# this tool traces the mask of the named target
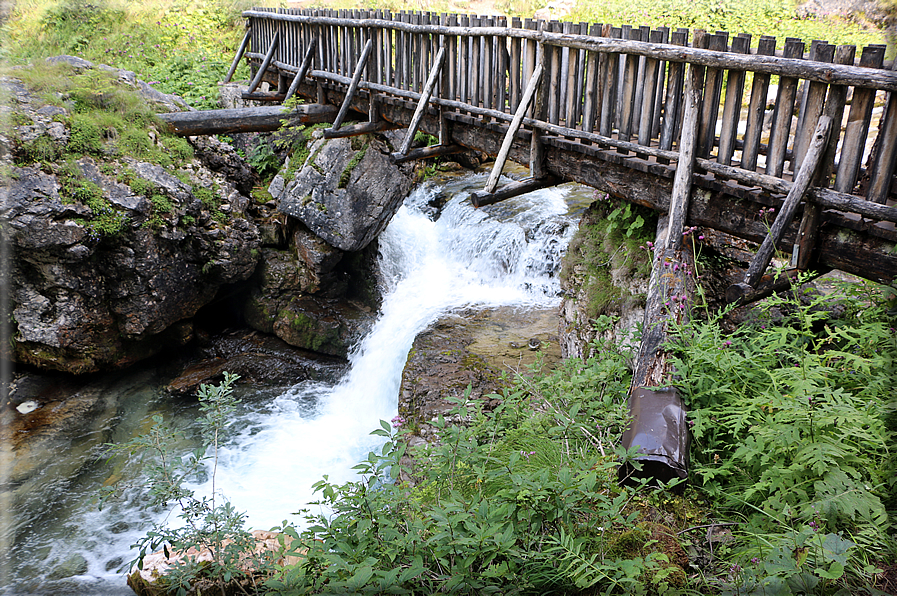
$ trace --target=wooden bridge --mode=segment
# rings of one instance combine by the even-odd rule
[[[391,128],[409,128],[406,141],[394,155],[397,160],[422,158],[471,148],[499,156],[486,188],[471,198],[479,206],[544,186],[572,180],[670,215],[672,230],[703,225],[762,245],[743,284],[732,288],[732,300],[756,292],[775,248],[792,254],[792,270],[837,268],[875,281],[892,282],[897,272],[894,168],[897,154],[897,73],[884,63],[884,46],[857,47],[787,39],[780,45],[773,37],[656,28],[407,12],[255,9],[246,11],[247,32],[227,79],[245,54],[254,74],[246,98],[280,103],[295,94],[309,101],[292,115],[302,121],[333,121],[327,137],[347,136]],[[499,175],[507,158],[531,166],[531,178],[498,188]],[[408,151],[417,129],[439,137],[439,146]],[[364,123],[342,126],[350,109]],[[269,82],[271,92],[259,92],[261,82]]]

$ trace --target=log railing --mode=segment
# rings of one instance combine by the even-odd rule
[[[689,150],[694,158],[694,176],[712,177],[729,187],[752,188],[787,196],[813,142],[821,118],[833,123],[822,147],[816,148],[810,184],[800,195],[813,208],[803,209],[804,228],[813,231],[820,209],[835,209],[861,221],[872,219],[887,240],[894,241],[897,210],[891,198],[897,146],[897,72],[884,66],[884,45],[836,46],[818,40],[809,45],[790,37],[780,44],[775,38],[656,28],[409,12],[394,14],[383,10],[263,9],[246,10],[249,47],[247,54],[255,72],[278,82],[278,91],[267,98],[282,100],[302,79],[324,88],[338,88],[347,93],[352,83],[371,99],[373,121],[375,99],[396,98],[419,103],[419,111],[437,109],[446,121],[464,114],[493,129],[498,126],[516,140],[532,137],[531,164],[535,178],[556,179],[546,173],[539,177],[542,146],[555,138],[577,143],[584,153],[602,151],[618,163],[640,164],[639,172],[673,168]],[[694,146],[684,147],[682,130],[689,109],[696,110]],[[699,87],[697,105],[688,109],[685,94],[686,73],[692,72]],[[804,262],[812,249],[813,234],[802,234]],[[491,180],[481,204],[500,194]],[[542,77],[538,92],[527,88],[535,71]],[[451,141],[440,138],[447,153]],[[498,156],[498,173],[506,156]]]

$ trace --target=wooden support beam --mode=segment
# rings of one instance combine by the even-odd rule
[[[394,163],[400,163],[451,154],[458,153],[465,151],[464,147],[457,145],[440,145],[442,144],[415,149],[404,154],[397,152],[392,153],[391,157]]]
[[[782,239],[786,227],[790,224],[798,205],[809,189],[832,128],[832,119],[827,116],[821,116],[803,162],[791,189],[786,198],[773,224],[756,253],[745,275],[743,283],[753,288],[762,276],[771,259],[776,246]]]
[[[253,93],[259,86],[265,74],[267,69],[276,53],[279,41],[279,31],[274,34],[269,48],[260,66],[247,91],[249,93]]]
[[[249,43],[252,33],[252,29],[247,27],[247,30],[236,53],[235,57],[223,82],[225,84],[230,82],[239,64],[239,62],[245,53]]]
[[[764,275],[758,282],[756,289],[744,283],[733,284],[726,291],[726,299],[728,303],[748,304],[767,297],[775,293],[789,289],[803,272],[792,268],[781,272]],[[825,267],[814,271],[804,281],[809,282],[832,269]]]
[[[360,57],[356,65],[350,85],[343,102],[331,129],[331,131],[337,131],[340,127],[345,117],[351,103],[358,89],[359,82],[363,74],[366,63],[372,48],[372,41],[368,40]],[[328,131],[325,129],[325,137]],[[327,137],[331,139],[336,137]]]
[[[434,89],[442,66],[445,54],[445,47],[441,46],[437,54],[413,116],[400,149],[398,153],[402,155],[406,154],[410,148],[412,142],[416,133],[425,109],[429,103],[433,90]]]
[[[310,67],[315,54],[317,43],[317,37],[314,37],[310,42],[302,63],[299,69],[295,75],[287,91],[283,101],[289,100],[295,93],[299,85],[306,75]]]
[[[338,129],[331,128],[323,130],[323,136],[328,139],[348,137],[377,132],[402,128],[403,126],[383,120],[376,122],[368,122],[342,127]]]
[[[682,235],[686,218],[698,143],[698,132],[702,102],[702,88],[704,76],[704,68],[696,65],[690,65],[685,87],[684,98],[685,108],[682,127],[679,156],[673,183],[665,248],[677,251],[681,245]],[[702,43],[701,39],[696,35],[695,43]]]
[[[540,59],[528,83],[518,107],[506,133],[491,173],[484,189],[485,194],[494,192],[503,169],[508,158],[508,154],[526,113],[533,99],[535,92],[541,81],[543,73],[543,66]]]
[[[562,182],[559,178],[551,175],[547,175],[539,179],[529,178],[520,181],[516,181],[508,184],[494,192],[478,191],[470,195],[472,204],[476,208],[492,204],[524,194],[556,185]]]
[[[286,93],[273,93],[253,92],[255,93],[241,92],[241,99],[245,100],[254,101],[275,103],[282,103],[286,97]]]
[[[334,105],[303,104],[290,111],[286,111],[280,106],[266,106],[262,107],[165,113],[156,116],[168,125],[172,133],[181,136],[188,136],[253,132],[266,132],[278,130],[284,122],[291,124],[312,124],[332,121],[337,111]]]

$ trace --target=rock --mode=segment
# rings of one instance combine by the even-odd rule
[[[169,592],[163,578],[169,569],[186,558],[191,558],[200,563],[213,560],[211,551],[205,548],[201,549],[191,548],[184,552],[167,555],[162,551],[155,552],[144,557],[142,569],[134,569],[127,579],[127,584],[139,596],[158,596]],[[249,536],[256,541],[256,545],[253,551],[256,555],[271,553],[274,563],[278,565],[294,565],[301,559],[297,556],[285,556],[284,551],[289,547],[293,540],[289,535],[255,529]],[[253,578],[237,577],[222,588],[212,580],[204,579],[195,582],[188,594],[210,594],[217,593],[236,594],[247,593],[259,582],[264,581],[264,577]],[[244,572],[252,569],[251,561],[243,567]],[[222,547],[231,543],[232,539],[224,539]]]
[[[213,300],[221,286],[249,279],[257,266],[260,240],[256,226],[245,216],[249,201],[225,175],[209,169],[201,157],[182,165],[177,177],[172,169],[125,156],[105,158],[101,164],[92,157],[81,157],[71,167],[19,165],[10,167],[0,205],[5,234],[12,251],[10,295],[13,323],[11,352],[18,361],[39,367],[79,374],[120,368],[190,340],[193,314]],[[34,124],[17,127],[16,153],[21,150],[24,136],[53,137],[50,118],[64,108],[46,105],[19,82],[4,80],[16,98],[14,108]],[[28,161],[17,153],[16,160]]]
[[[194,148],[196,157],[200,159],[206,167],[225,176],[242,194],[249,196],[258,180],[246,160],[238,155],[234,147],[227,143],[223,143],[213,136],[198,136],[189,138]]]
[[[605,219],[614,206],[597,200],[583,213],[577,233],[571,241],[563,261],[563,268],[560,278],[564,297],[561,305],[560,340],[563,357],[588,357],[592,355],[595,340],[610,341],[618,345],[634,345],[638,326],[644,318],[644,303],[651,271],[647,265],[638,266],[647,261],[647,250],[626,245],[619,231],[607,233]],[[612,317],[612,324],[598,328],[593,323],[605,317]],[[653,233],[655,223],[652,217],[646,224]]]
[[[466,311],[460,314],[443,317],[416,337],[403,371],[399,399],[399,411],[420,434],[411,437],[435,438],[429,423],[440,414],[445,414],[456,406],[449,399],[463,397],[470,385],[470,400],[483,400],[483,409],[492,410],[502,402],[493,396],[502,386],[501,375],[507,372],[527,374],[540,357],[545,366],[551,367],[561,359],[556,333],[558,318],[556,309],[522,311],[511,306],[491,309]],[[541,347],[541,355],[527,349],[531,340],[537,340]]]
[[[222,381],[224,371],[240,375],[240,383],[248,383],[258,386],[292,385],[302,380],[334,381],[345,369],[345,362],[296,348],[277,338],[253,332],[239,331],[204,339],[199,350],[200,361],[191,363],[172,381],[165,388],[167,392],[179,395],[194,395],[201,384],[214,384]]]
[[[63,579],[78,575],[85,575],[88,571],[88,562],[80,553],[73,553],[64,561],[54,567],[47,576],[47,580],[51,581]]]
[[[313,296],[302,296],[293,298],[278,311],[273,322],[273,333],[291,345],[323,354],[347,358],[352,347],[367,329],[371,319],[368,313],[354,305],[338,300],[330,300]]]
[[[389,160],[389,146],[374,136],[365,135],[358,137],[316,141],[310,148],[310,156],[293,181],[275,180],[268,189],[277,200],[280,211],[300,220],[316,235],[335,247],[345,251],[358,251],[365,247],[381,233],[397,210],[411,187],[411,178]]]

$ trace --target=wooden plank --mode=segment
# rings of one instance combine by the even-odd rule
[[[579,50],[571,47],[568,51],[566,88],[565,95],[566,99],[565,114],[565,125],[571,128],[578,128],[582,87],[581,81],[579,78]],[[580,34],[580,28],[579,24],[571,24],[571,34]]]
[[[523,65],[522,42],[519,38],[513,37],[510,41],[509,82],[509,111],[515,112],[520,102],[521,94],[525,87],[521,80],[522,67]],[[510,24],[511,28],[521,28],[522,23],[520,17],[513,17]]]
[[[559,184],[561,180],[553,176],[548,175],[540,178],[529,178],[519,181],[512,182],[494,192],[476,191],[470,195],[471,202],[475,208],[486,206],[524,194]]]
[[[595,130],[595,126],[598,119],[600,99],[598,90],[599,55],[595,52],[586,52],[585,57],[586,65],[585,70],[583,118],[583,130],[591,132]],[[601,25],[597,24],[592,24],[590,31],[591,35],[596,36],[600,34]]]
[[[629,393],[634,396],[641,388],[672,386],[674,373],[671,356],[664,348],[669,339],[669,329],[684,324],[688,318],[687,304],[692,304],[695,290],[695,269],[693,256],[694,252],[690,245],[675,250],[661,249],[657,251],[653,264],[642,327],[643,331],[638,353],[635,360]],[[659,218],[655,245],[662,246],[668,226],[669,216],[663,215]]]
[[[469,66],[470,70],[470,92],[471,90],[470,102],[475,106],[480,106],[483,95],[481,87],[482,81],[483,37],[474,35],[471,39],[471,49]],[[480,27],[481,21],[479,17],[471,17],[471,28],[475,28]]]
[[[311,104],[302,104],[285,113],[283,106],[271,106],[218,110],[200,110],[157,114],[158,118],[167,124],[172,133],[181,136],[190,136],[252,132],[266,132],[278,130],[284,121],[291,125],[332,122],[337,113],[336,107],[331,105]]]
[[[507,44],[507,39],[503,37],[495,37],[496,57],[496,80],[495,84],[496,92],[496,107],[501,111],[513,112],[507,108],[508,96],[508,72],[510,59]],[[507,19],[504,17],[498,17],[497,22],[500,27],[507,27]]]
[[[828,96],[825,101],[824,114],[832,120],[834,130],[830,134],[826,149],[811,185],[818,187],[824,187],[830,184],[836,155],[848,88],[842,85],[833,85],[828,92]],[[813,196],[805,207],[797,238],[792,251],[791,266],[802,271],[809,269],[813,260],[818,237],[821,218],[822,206]],[[856,46],[841,45],[836,48],[833,60],[837,64],[853,64]]]
[[[872,164],[869,184],[866,196],[868,200],[882,204],[887,202],[895,167],[895,159],[897,159],[897,93],[889,92],[887,98],[884,113],[879,126],[879,135],[875,142],[878,151],[873,153],[875,158]],[[892,65],[892,70],[897,67],[897,60]]]
[[[272,39],[266,54],[255,76],[251,82],[247,91],[249,93],[254,92],[260,84],[274,56],[278,49],[279,39],[279,32],[275,32]]]
[[[638,142],[643,145],[650,146],[654,124],[654,113],[657,94],[656,89],[658,82],[660,62],[651,58],[645,58],[645,77],[642,86],[644,90],[642,98],[642,106],[638,130]],[[663,34],[658,29],[650,32],[650,41],[654,43],[660,43]]]
[[[536,91],[542,80],[543,68],[541,62],[537,66],[529,82],[513,119],[508,128],[497,156],[489,178],[483,190],[487,193],[493,193],[495,189],[508,157],[511,146],[516,136],[526,112],[534,97]]]
[[[612,133],[615,116],[618,74],[617,63],[617,55],[602,53],[599,59],[599,83],[602,87],[599,97],[601,102],[599,131],[601,135],[609,137]],[[622,34],[621,29],[605,25],[603,32],[618,36]]]
[[[363,74],[365,65],[372,48],[372,42],[368,41],[356,65],[350,85],[338,114],[333,123],[332,130],[338,130],[349,108],[351,102],[358,89],[359,82]]]
[[[621,85],[622,90],[620,102],[620,108],[618,124],[618,136],[621,140],[630,141],[632,137],[634,104],[636,93],[639,56],[632,54],[625,54],[623,75]],[[630,38],[635,41],[640,41],[641,31],[634,29],[629,32]],[[624,150],[619,152],[626,153]]]
[[[828,85],[818,82],[808,82],[803,100],[803,106],[799,115],[798,125],[795,134],[793,157],[791,168],[793,172],[797,172],[811,142],[817,122],[823,111]],[[835,46],[817,40],[812,46],[809,59],[817,62],[830,63],[834,60]]]
[[[712,152],[715,144],[716,130],[716,125],[719,113],[721,92],[724,75],[724,70],[716,68],[708,68],[706,74],[705,87],[698,141],[697,155],[701,157],[708,157]],[[718,32],[708,36],[708,49],[719,52],[728,52],[728,32]]]
[[[875,94],[872,90],[855,88],[842,145],[838,170],[834,187],[838,192],[852,193],[856,183],[871,121]],[[860,60],[860,65],[869,68],[881,68],[884,58],[885,46],[879,45],[869,45],[864,48]]]
[[[723,120],[721,128],[717,158],[718,162],[726,165],[730,165],[734,153],[742,103],[746,73],[742,71],[728,70],[727,76],[725,100],[723,110]],[[745,54],[750,52],[750,36],[739,35],[732,40],[731,52]]]
[[[313,38],[308,46],[303,60],[298,71],[295,75],[286,93],[283,101],[289,100],[295,93],[299,85],[305,77],[311,65],[312,60],[315,54],[317,43],[317,38]]]
[[[769,151],[767,155],[766,174],[781,177],[783,173],[795,104],[798,81],[796,77],[780,77],[777,94],[772,126],[770,132]],[[785,44],[783,55],[787,58],[797,59],[803,56],[804,43],[799,39],[787,38]]]
[[[545,165],[546,154],[542,139],[542,131],[534,128],[531,135],[529,161],[531,178],[540,179],[546,176]],[[548,110],[548,100],[550,84],[537,85],[536,99],[533,108],[533,116],[536,121],[545,121]],[[543,65],[544,72],[542,76],[545,80],[551,75],[551,71],[546,67],[548,60],[552,59],[553,52],[550,48],[546,48],[542,43],[538,45],[536,56],[538,63]],[[544,31],[546,25],[543,21],[540,25],[540,31]]]
[[[635,91],[633,102],[633,109],[631,122],[632,134],[637,137],[641,116],[645,91],[644,83],[647,57],[639,55],[638,60]],[[638,27],[640,40],[647,42],[650,41],[650,27],[645,26]]]
[[[446,97],[452,99],[458,99],[458,62],[459,58],[458,51],[458,38],[453,35],[445,37],[448,50],[447,62],[448,68],[444,68],[444,74],[447,78]],[[448,16],[447,25],[451,27],[457,25],[457,15],[452,14]]]
[[[420,33],[413,33],[413,49],[412,53],[409,57],[412,62],[411,89],[415,91],[420,91],[423,81],[422,67],[424,58],[424,46],[423,42],[424,34]],[[411,14],[411,21],[413,25],[421,26],[422,15],[418,13]]]
[[[769,85],[770,75],[761,73],[754,73],[753,78],[744,143],[742,151],[741,168],[753,171],[757,169],[760,141],[763,130]],[[768,36],[762,36],[759,41],[756,55],[773,55],[775,52],[776,38]]]
[[[470,49],[471,37],[460,37],[460,44],[459,83],[459,101],[463,103],[468,103],[471,96],[470,89]],[[462,28],[466,28],[469,24],[469,17],[463,14],[460,18],[460,24]]]
[[[521,74],[521,84],[524,88],[528,83],[529,77],[531,77],[535,67],[536,61],[537,42],[530,40],[524,40],[523,53],[523,58],[524,62]],[[538,23],[531,19],[525,19],[524,24],[524,29],[534,29],[538,27]],[[527,112],[528,117],[532,117],[532,109]]]
[[[743,283],[754,288],[769,264],[775,249],[784,236],[785,229],[792,221],[796,208],[806,194],[815,175],[827,142],[832,126],[832,121],[828,116],[824,116],[819,119],[813,138],[801,167],[795,179],[792,187],[778,213],[767,235],[759,247],[746,272]]]
[[[667,75],[668,81],[666,86],[667,90],[664,111],[664,116],[659,143],[659,148],[663,150],[670,150],[676,137],[681,110],[685,71],[685,64],[680,62],[670,62]],[[687,32],[680,29],[671,34],[671,44],[680,46],[684,46],[688,43]],[[662,164],[669,163],[668,159],[661,158],[657,161]]]
[[[565,126],[572,128],[574,127],[568,122],[569,116],[567,112],[568,104],[568,99],[570,67],[571,48],[564,47],[560,49],[560,67],[558,71],[558,123],[563,122]],[[573,22],[566,21],[561,23],[561,32],[565,35],[573,35]]]
[[[496,91],[495,86],[496,82],[494,37],[490,36],[483,36],[483,79],[482,83],[483,91],[483,107],[492,109],[496,108]],[[484,18],[482,22],[484,27],[493,27],[495,23],[492,18]]]
[[[433,66],[430,72],[416,109],[407,130],[406,135],[399,151],[402,156],[407,153],[417,131],[422,116],[429,103],[432,93],[435,87],[441,70],[445,55],[445,47],[443,46],[436,55]]]
[[[390,155],[394,163],[401,163],[458,153],[468,150],[459,145],[440,145],[442,144],[410,150],[404,154],[400,154],[399,152],[395,152]]]
[[[667,65],[668,61],[659,61],[658,78],[654,109],[654,119],[651,136],[659,139],[661,132],[662,115],[664,100],[664,95]],[[661,43],[665,44],[670,43],[670,31],[669,27],[663,26],[658,28],[661,33]]]
[[[342,127],[338,129],[331,128],[323,130],[323,136],[327,139],[348,137],[402,128],[401,125],[392,123],[385,120],[381,120],[376,122],[368,122]]]
[[[384,79],[385,84],[390,85],[395,85],[394,78],[394,47],[395,41],[392,29],[386,28],[384,31],[383,63]],[[392,20],[392,13],[388,10],[384,12],[383,20]]]
[[[665,247],[666,251],[678,251],[682,245],[682,232],[687,213],[697,149],[697,139],[702,100],[701,93],[704,81],[704,68],[691,63],[686,80],[684,94],[684,110],[681,140],[679,146],[679,157],[674,178],[670,201],[669,222]],[[705,43],[703,32],[696,30],[694,43],[699,45]]]
[[[559,46],[547,46],[551,49],[546,49],[546,80],[549,83],[548,88],[548,121],[553,124],[559,124],[561,112],[561,107],[560,102],[561,96],[562,48]],[[557,21],[549,21],[549,31],[559,33],[562,29],[562,24]],[[549,68],[548,63],[547,56],[551,55]]]

